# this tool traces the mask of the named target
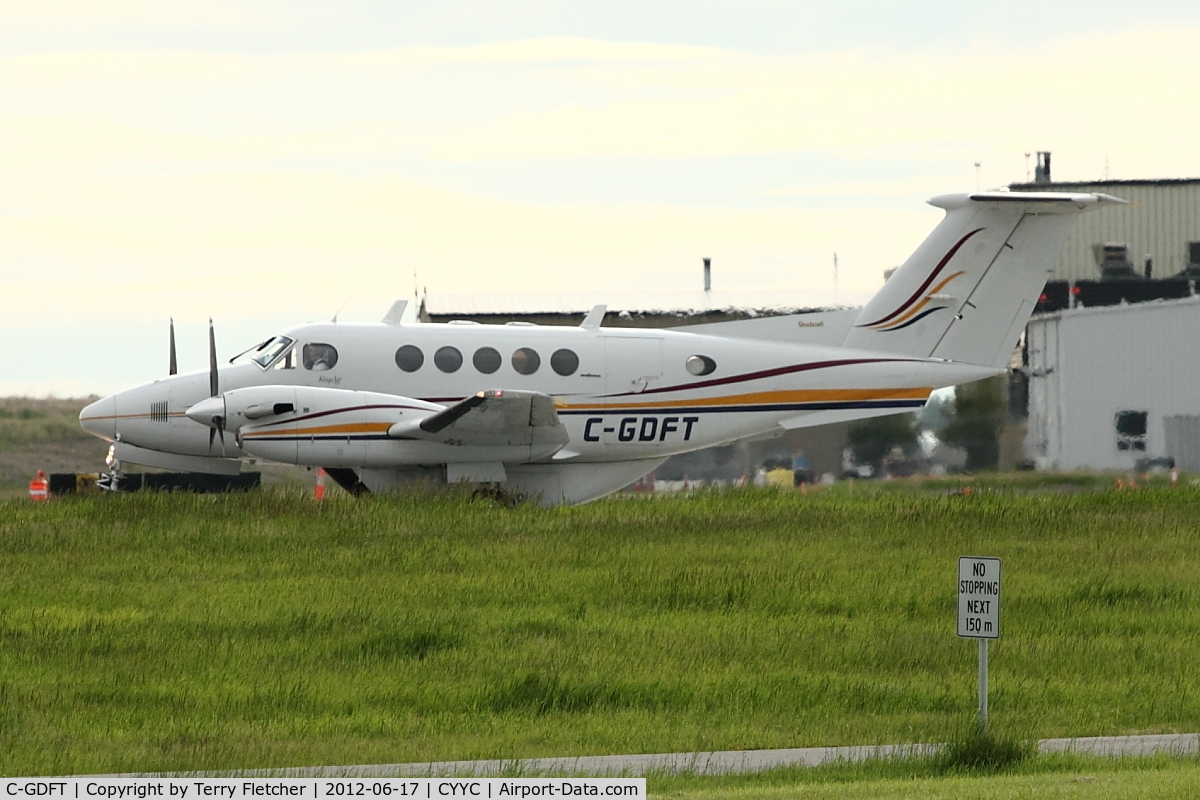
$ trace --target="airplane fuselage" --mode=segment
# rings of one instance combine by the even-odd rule
[[[968,365],[835,348],[739,340],[659,329],[595,329],[522,325],[431,324],[409,325],[327,323],[300,326],[282,335],[292,342],[265,366],[253,361],[220,367],[219,381],[222,392],[258,386],[301,387],[377,393],[424,402],[413,406],[378,410],[353,429],[346,424],[336,431],[319,419],[304,420],[304,407],[296,408],[297,424],[287,426],[274,439],[327,441],[330,446],[295,459],[273,454],[276,460],[327,466],[368,466],[435,463],[461,459],[468,444],[388,440],[384,422],[398,422],[429,407],[453,404],[484,389],[530,390],[551,396],[569,437],[570,459],[579,463],[654,459],[770,432],[787,420],[794,427],[920,408],[933,389],[975,379],[993,371]],[[210,395],[208,373],[195,373],[156,381],[109,398],[113,428],[102,433],[139,447],[202,456],[214,456],[208,430],[185,416],[186,410]],[[255,454],[248,438],[243,452],[232,440],[225,445],[227,456]],[[313,362],[304,352],[332,355],[333,362]]]

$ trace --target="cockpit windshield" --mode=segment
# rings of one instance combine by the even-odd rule
[[[237,364],[253,362],[258,364],[261,368],[266,369],[293,344],[294,339],[284,336],[277,336],[269,339],[256,346],[245,351],[232,359],[230,363]]]

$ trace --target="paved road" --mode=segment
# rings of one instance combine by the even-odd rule
[[[511,760],[432,762],[420,763],[292,768],[272,770],[250,770],[216,773],[168,773],[181,776],[298,777],[480,776],[535,776],[539,775],[640,776],[649,773],[692,772],[698,774],[748,773],[783,766],[814,766],[837,761],[856,762],[876,758],[902,758],[936,753],[942,746],[934,744],[868,746],[605,756]],[[1200,752],[1200,734],[1169,734],[1165,735],[1048,739],[1039,741],[1039,751],[1044,753],[1071,752],[1101,756],[1195,755]]]

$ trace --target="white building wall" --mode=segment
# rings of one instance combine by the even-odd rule
[[[1146,255],[1153,258],[1153,277],[1160,279],[1175,275],[1187,266],[1187,242],[1200,240],[1200,178],[1156,181],[1103,181],[1090,183],[1013,184],[1014,189],[1040,191],[1103,192],[1130,201],[1128,206],[1107,206],[1080,216],[1053,269],[1051,280],[1097,280],[1101,276],[1091,247],[1096,243],[1115,242],[1128,244],[1128,258],[1140,275]]]
[[[1034,318],[1027,328],[1030,415],[1025,453],[1044,469],[1130,470],[1139,458],[1173,457],[1185,463],[1196,463],[1200,454],[1181,452],[1190,447],[1181,431],[1189,426],[1171,423],[1172,439],[1168,439],[1164,417],[1200,416],[1200,355],[1194,347],[1200,340],[1200,297],[1177,300],[1089,309],[1067,310]],[[1147,411],[1145,450],[1119,449],[1115,418],[1122,411]]]

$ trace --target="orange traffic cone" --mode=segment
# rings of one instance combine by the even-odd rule
[[[325,494],[325,478],[326,474],[323,468],[318,468],[316,483],[314,494],[315,499],[319,501],[324,499]]]
[[[31,500],[37,502],[48,500],[49,496],[48,484],[45,477],[44,471],[39,470],[36,477],[30,481],[29,488],[29,492]]]

